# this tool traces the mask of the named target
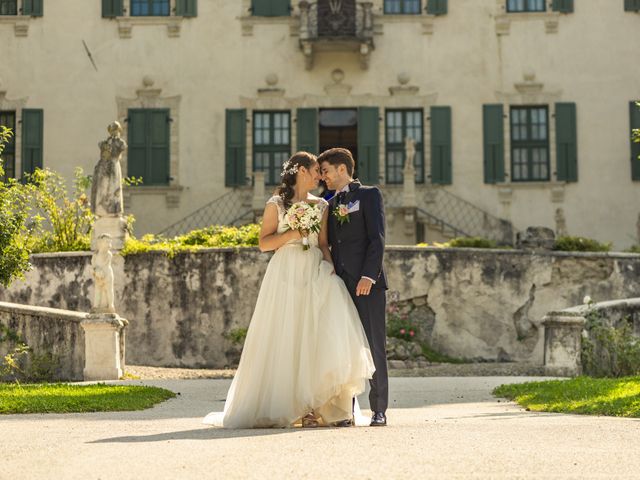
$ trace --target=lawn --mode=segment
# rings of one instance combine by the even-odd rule
[[[536,411],[628,417],[640,418],[640,377],[605,378],[578,377],[570,380],[558,380],[506,385],[501,385],[494,390],[494,395],[515,401],[528,410]]]
[[[0,385],[0,414],[37,413],[71,413],[143,410],[168,399],[176,397],[175,393],[168,390],[155,387],[124,385],[91,384],[87,385],[53,384],[28,384],[6,383]]]

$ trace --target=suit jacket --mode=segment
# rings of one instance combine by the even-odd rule
[[[336,273],[342,277],[345,273],[357,282],[363,275],[376,281],[372,288],[387,288],[386,278],[383,267],[383,259],[385,244],[385,223],[383,201],[381,193],[377,187],[361,185],[357,180],[350,184],[343,203],[354,205],[359,201],[359,209],[349,214],[349,221],[341,224],[333,213],[338,204],[338,195],[334,196],[329,202],[330,210],[328,222],[328,235],[331,251]]]

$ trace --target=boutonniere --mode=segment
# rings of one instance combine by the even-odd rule
[[[336,208],[333,210],[333,214],[341,225],[344,223],[348,223],[350,220],[348,213],[348,206],[344,204],[338,204]]]

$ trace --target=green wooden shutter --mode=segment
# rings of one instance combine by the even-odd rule
[[[447,0],[428,0],[426,10],[428,14],[435,15],[443,15],[447,14],[448,8]]]
[[[189,17],[197,17],[197,0],[177,0],[176,7],[176,15],[180,16]]]
[[[23,7],[22,11],[23,15],[34,16],[43,16],[43,0],[23,0]]]
[[[229,187],[244,185],[246,176],[246,109],[226,109],[226,143],[225,166],[225,185]]]
[[[299,108],[296,113],[297,117],[297,151],[306,151],[318,155],[318,113],[316,108]]]
[[[556,134],[557,177],[558,181],[575,182],[578,180],[577,161],[577,136],[576,113],[576,103],[556,103],[555,108]]]
[[[111,18],[121,16],[123,16],[123,0],[102,0],[102,17],[107,18]]]
[[[631,142],[631,172],[633,181],[640,181],[640,143],[634,142],[632,137]],[[640,129],[640,107],[637,106],[635,100],[630,103],[630,129]]]
[[[35,169],[43,167],[43,109],[22,109],[22,175],[33,173]]]
[[[147,134],[148,138],[147,171],[147,177],[149,181],[144,183],[155,185],[168,185],[170,182],[170,109],[154,109],[147,111]]]
[[[252,14],[255,16],[290,16],[290,0],[252,0]]]
[[[625,0],[624,3],[624,10],[627,11],[633,11],[635,12],[640,11],[640,0]]]
[[[451,184],[452,180],[452,153],[451,130],[451,108],[447,106],[439,107],[433,106],[430,111],[431,133],[431,182],[435,184]]]
[[[484,183],[496,183],[504,181],[504,138],[503,115],[503,106],[500,104],[493,104],[489,105],[483,105],[483,130],[484,152]]]
[[[147,116],[145,111],[141,109],[130,109],[128,112],[128,139],[127,162],[127,176],[137,178],[142,177],[142,183],[146,184],[151,181],[147,177],[147,170],[146,166],[147,162]]]
[[[357,128],[358,132],[358,151],[356,161],[356,174],[359,180],[364,184],[372,185],[378,184],[379,166],[379,111],[378,107],[360,107],[358,110]]]
[[[574,10],[574,0],[553,0],[552,5],[552,10],[562,13],[572,13]]]

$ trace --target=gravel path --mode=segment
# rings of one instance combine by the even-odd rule
[[[395,377],[464,377],[475,376],[479,377],[488,376],[537,376],[544,375],[544,370],[542,366],[519,363],[486,363],[452,364],[432,364],[426,368],[404,369],[389,369],[390,376]],[[125,371],[129,376],[124,378],[151,380],[149,379],[225,379],[232,378],[235,373],[234,369],[193,369],[127,365]]]

